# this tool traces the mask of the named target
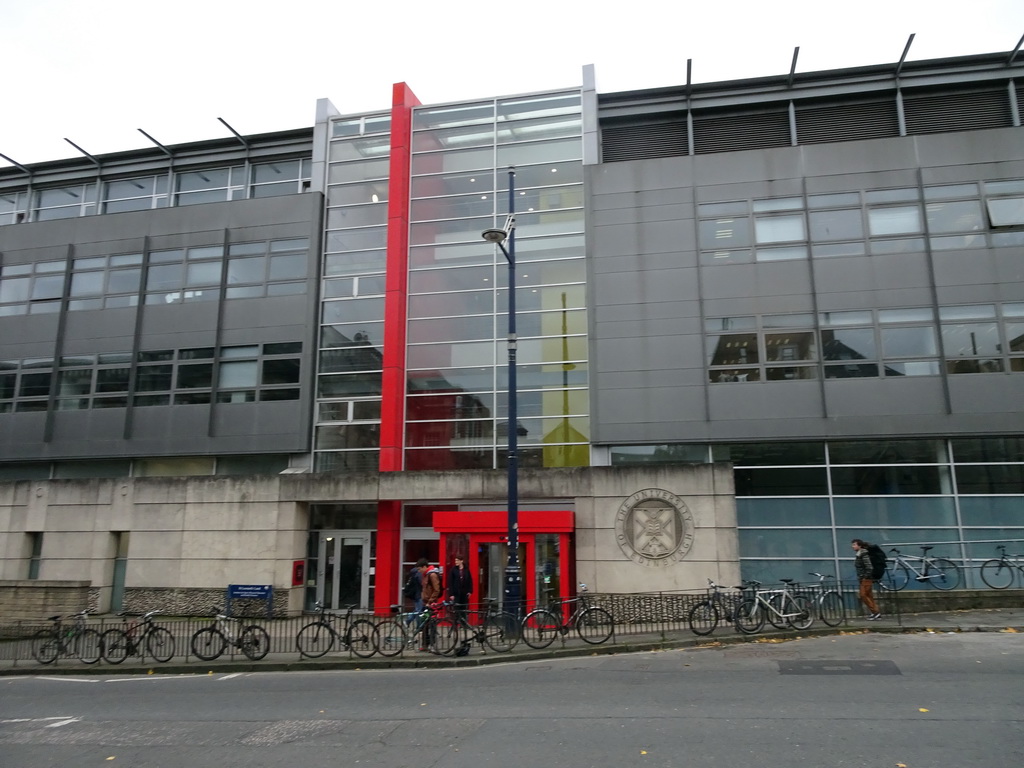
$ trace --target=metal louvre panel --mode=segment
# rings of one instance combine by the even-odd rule
[[[894,95],[890,99],[861,103],[821,105],[797,107],[796,113],[798,144],[816,144],[867,139],[899,137],[899,124]]]
[[[921,134],[1006,127],[1013,126],[1008,95],[1005,88],[998,88],[955,93],[936,93],[916,95],[911,91],[904,91],[904,108],[907,134]]]
[[[687,132],[685,120],[650,124],[631,124],[602,128],[602,162],[610,162],[658,158],[687,155]]]
[[[784,147],[791,146],[788,110],[784,109],[777,112],[736,114],[732,115],[702,117],[694,113],[694,154],[707,154],[721,152]]]

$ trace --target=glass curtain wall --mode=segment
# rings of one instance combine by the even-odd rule
[[[374,471],[378,470],[384,316],[384,286],[390,140],[390,115],[338,119],[332,122],[327,171],[326,225],[322,275],[315,434],[315,471]]]
[[[612,465],[716,461],[731,461],[734,465],[742,577],[773,583],[784,577],[804,581],[813,570],[849,579],[854,577],[850,540],[858,537],[912,555],[920,555],[919,544],[934,544],[931,555],[966,563],[965,582],[967,587],[984,587],[977,577],[977,565],[996,554],[997,543],[1010,542],[1009,551],[1019,551],[1024,539],[1024,437],[975,437],[950,439],[741,444],[706,446],[613,446]]]
[[[407,469],[491,468],[504,466],[509,425],[507,361],[508,265],[499,249],[482,241],[482,230],[503,226],[508,212],[508,168],[515,166],[516,294],[518,349],[518,432],[521,466],[544,467],[589,465],[589,416],[585,287],[581,101],[579,91],[418,109],[414,112],[412,169],[407,356],[408,379],[405,464]]]

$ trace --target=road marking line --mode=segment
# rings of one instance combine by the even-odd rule
[[[95,683],[100,681],[89,679],[66,677],[39,676],[35,679],[65,682],[90,683]]]
[[[77,722],[82,718],[79,717],[75,717],[62,721],[43,726],[47,728],[51,728],[62,727],[62,726]]]
[[[35,718],[21,718],[0,720],[0,723],[34,722],[43,722],[53,720],[67,720],[69,716],[56,716],[58,717]]]
[[[231,679],[242,675],[243,673],[238,672],[240,673],[230,673],[218,679],[221,680],[221,681]]]

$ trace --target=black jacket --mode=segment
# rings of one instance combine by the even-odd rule
[[[464,566],[461,568],[452,567],[447,578],[447,591],[450,598],[456,602],[463,603],[467,602],[472,593],[472,579],[467,567]]]

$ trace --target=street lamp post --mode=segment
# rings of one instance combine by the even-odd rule
[[[520,612],[522,591],[521,572],[518,554],[518,437],[516,361],[517,357],[515,229],[514,168],[508,168],[509,213],[503,229],[486,229],[481,237],[500,248],[508,263],[508,334],[507,341],[508,363],[507,464],[507,487],[508,555],[505,570],[504,597],[504,610],[514,615]]]

